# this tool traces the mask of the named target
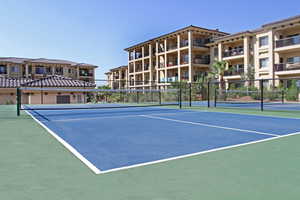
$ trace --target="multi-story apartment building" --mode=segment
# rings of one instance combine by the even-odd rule
[[[213,43],[210,44],[211,50],[211,58],[214,60],[220,60],[227,61],[228,65],[228,69],[225,75],[225,79],[228,82],[241,79],[241,75],[246,74],[248,70],[254,70],[254,79],[274,79],[273,85],[277,86],[279,82],[278,79],[284,79],[300,77],[300,16],[293,17],[267,24],[256,30],[243,32],[222,37],[215,39]]]
[[[130,88],[148,88],[152,86],[163,88],[172,82],[178,81],[194,82],[200,75],[209,71],[212,64],[216,61],[226,61],[228,64],[224,78],[229,86],[232,84],[240,84],[235,81],[251,76],[254,79],[274,79],[273,82],[267,81],[266,84],[278,86],[279,82],[287,84],[289,78],[300,78],[300,15],[293,17],[263,25],[259,29],[232,34],[228,34],[217,30],[212,30],[193,26],[189,26],[184,28],[135,45],[125,49],[128,53],[128,79]]]
[[[35,79],[54,75],[58,75],[75,79],[86,81],[93,82],[95,78],[95,69],[97,66],[89,64],[82,63],[78,63],[70,61],[62,60],[41,58],[37,59],[22,58],[10,57],[0,57],[0,77],[19,78],[28,78]]]
[[[107,82],[109,87],[113,89],[122,89],[127,88],[129,84],[128,79],[128,66],[126,65],[127,66],[122,66],[115,68],[111,69],[109,72],[105,73],[107,76]]]
[[[184,28],[135,45],[125,49],[128,53],[128,72],[129,88],[148,88],[154,85],[159,88],[164,88],[170,84],[170,82],[179,81],[184,81],[193,82],[200,74],[208,71],[210,64],[210,49],[208,45],[213,39],[229,34],[217,30],[213,30],[194,26],[189,26]]]

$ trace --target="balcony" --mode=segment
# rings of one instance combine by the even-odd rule
[[[177,66],[178,64],[177,60],[172,60],[174,61],[168,61],[167,66],[168,67]]]
[[[276,48],[284,47],[294,45],[300,44],[300,35],[292,37],[288,38],[282,39],[276,41]]]
[[[165,67],[164,63],[159,63],[159,68],[164,68]]]
[[[93,75],[93,73],[85,70],[79,70],[79,76],[92,77]],[[61,73],[63,72],[59,72],[57,73]]]
[[[239,56],[244,54],[244,48],[238,48],[230,50],[225,50],[224,54],[223,52],[223,57],[226,57]]]
[[[142,58],[142,53],[138,52],[136,52],[135,56],[135,60],[136,59]]]
[[[182,40],[180,43],[180,47],[182,48],[183,47],[187,47],[189,45],[189,41],[187,40]]]
[[[207,48],[206,44],[210,42],[210,39],[204,39],[200,38],[202,39],[197,39],[193,40],[193,46],[196,47],[206,47]]]
[[[210,58],[206,56],[202,56],[204,57],[197,57],[193,59],[193,64],[195,64],[204,65],[202,64],[206,65],[210,64]]]
[[[177,49],[177,44],[175,43],[171,43],[173,44],[169,44],[167,48],[168,52],[169,51]]]
[[[234,76],[243,75],[244,73],[244,66],[242,65],[243,66],[235,67],[237,66],[233,67],[232,67],[228,70],[224,72],[224,76]]]
[[[167,82],[174,82],[178,81],[178,77],[176,76],[172,76],[174,77],[167,77]]]
[[[141,72],[143,68],[142,69],[142,65],[136,65],[136,72]]]
[[[285,63],[275,64],[274,67],[275,72],[288,71],[296,70],[300,70],[300,62],[298,63]]]
[[[144,71],[148,71],[149,69],[149,64],[144,64]]]
[[[133,67],[130,67],[129,69],[129,73],[133,73],[134,71]]]

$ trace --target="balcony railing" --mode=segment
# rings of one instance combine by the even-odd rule
[[[193,60],[193,64],[210,64],[210,59],[208,58],[194,58]]]
[[[193,42],[193,46],[198,47],[208,47],[205,45],[211,41],[208,39],[195,39]]]
[[[133,67],[130,67],[129,69],[129,73],[133,73],[134,71]]]
[[[242,48],[236,48],[238,49],[234,49],[226,51],[223,53],[223,57],[229,57],[233,56],[242,55],[244,54],[244,49]]]
[[[299,44],[300,44],[300,35],[292,37],[288,38],[282,39],[276,41],[276,48],[278,48],[288,46]]]
[[[177,66],[178,62],[177,64],[177,61],[170,61],[167,63],[167,67]]]
[[[143,81],[141,80],[136,80],[136,85],[143,85]]]
[[[235,68],[231,68],[233,69],[224,72],[224,75],[227,76],[231,76],[240,75],[244,74],[244,68],[237,68],[239,69]]]
[[[185,47],[189,45],[189,41],[187,40],[182,40],[180,43],[180,47]]]
[[[84,71],[79,71],[79,76],[93,76],[93,73]]]
[[[144,52],[144,57],[145,57],[149,56],[149,52]]]
[[[137,65],[136,68],[136,72],[141,72],[142,70],[142,65]]]
[[[142,58],[142,54],[140,53],[136,53],[135,58],[137,59]]]
[[[281,63],[279,64],[275,64],[274,66],[274,70],[277,71],[287,71],[296,70],[300,70],[300,63]]]
[[[165,67],[164,63],[159,63],[159,68],[164,68]]]
[[[177,49],[177,44],[175,43],[173,44],[169,44],[167,48],[168,51]]]
[[[149,70],[149,64],[144,64],[144,69],[145,71]]]
[[[165,51],[165,49],[161,47],[158,48],[158,53],[166,52]]]

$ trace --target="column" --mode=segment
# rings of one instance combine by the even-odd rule
[[[156,73],[156,81],[159,82],[159,69],[158,71],[159,67],[159,63],[158,48],[158,42],[156,42],[156,69],[155,67]]]
[[[219,43],[218,46],[218,60],[221,61],[222,61],[222,60],[223,54],[222,56],[223,51],[223,47],[222,43]]]
[[[10,68],[10,64],[8,64],[6,65],[7,69],[7,76],[10,77],[10,73],[11,69]]]
[[[149,70],[150,70],[149,75],[150,77],[149,76],[150,84],[152,87],[153,76],[152,78],[153,74],[152,61],[152,44],[149,44],[148,48],[149,46]]]
[[[189,63],[188,67],[189,75],[189,81],[187,81],[191,83],[193,79],[192,75],[193,77],[192,61],[193,56],[192,53],[192,42],[193,40],[192,35],[192,31],[190,31],[192,30],[188,31],[188,42],[189,44],[188,49]]]
[[[250,45],[249,40],[250,40],[249,37],[245,37],[243,41],[244,55],[244,73],[247,74],[248,72],[249,65],[250,63],[249,64],[250,60],[250,54],[249,43]]]
[[[178,64],[177,63],[178,69],[178,81],[181,81],[181,57],[180,48],[180,44],[181,40],[179,39],[181,39],[179,33],[177,36],[177,50],[178,48],[177,53],[178,58],[177,56],[177,62]]]
[[[27,63],[25,66],[25,78],[28,78],[29,76],[29,68]]]
[[[164,42],[164,50],[165,48],[164,55],[164,67],[165,67],[164,71],[165,75],[164,74],[165,82],[167,82],[167,39],[165,39]]]

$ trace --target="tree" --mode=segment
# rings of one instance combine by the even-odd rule
[[[211,79],[215,80],[219,80],[220,84],[221,91],[222,90],[226,89],[225,88],[225,83],[224,76],[226,69],[226,68],[228,65],[229,64],[225,61],[215,61],[212,66],[211,71],[209,73],[209,77],[210,81]]]

